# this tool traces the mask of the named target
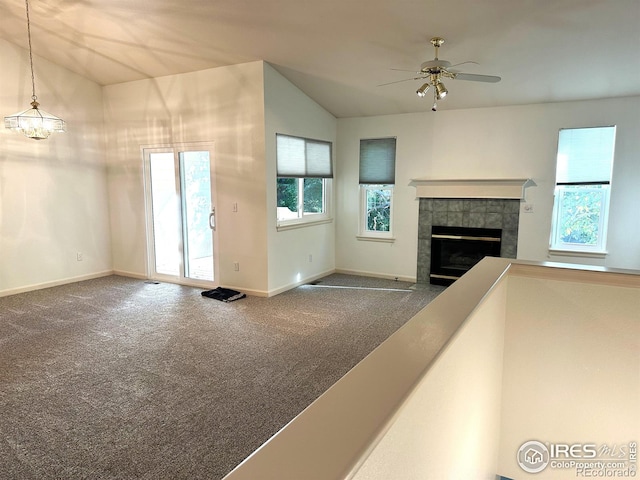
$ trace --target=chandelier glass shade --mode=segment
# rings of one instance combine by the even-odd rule
[[[52,132],[65,132],[65,122],[61,119],[45,111],[38,108],[39,106],[38,102],[34,99],[31,103],[32,108],[9,116],[5,116],[5,127],[9,129],[18,131],[30,138],[39,140],[48,138]]]
[[[12,130],[17,131],[32,139],[40,140],[48,138],[52,132],[64,132],[66,127],[65,122],[61,119],[40,109],[35,92],[35,82],[31,41],[29,10],[28,0],[25,0],[26,10],[28,40],[32,87],[32,97],[31,108],[21,112],[11,115],[5,117],[5,127]]]

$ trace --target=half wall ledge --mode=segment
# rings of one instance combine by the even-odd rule
[[[227,475],[223,480],[367,480],[397,478],[473,478],[494,478],[496,474],[520,479],[515,452],[533,430],[550,433],[547,438],[580,438],[584,431],[603,439],[612,431],[609,423],[615,420],[623,438],[630,438],[639,418],[634,400],[640,392],[637,380],[638,348],[637,300],[640,287],[640,272],[603,268],[486,257],[371,352],[295,418]],[[548,395],[559,395],[571,404],[586,403],[559,428],[550,419],[543,423],[524,414],[531,405],[544,412],[544,405],[538,401]],[[560,392],[555,377],[548,377],[548,370],[562,361],[575,370],[563,380],[575,379]],[[585,317],[568,299],[590,299],[590,305],[616,305],[616,314],[611,316],[605,307]],[[539,475],[539,479],[575,479],[575,472],[568,469]],[[530,398],[529,368],[534,367],[538,391]],[[481,438],[483,442],[471,442],[460,456],[460,438]],[[555,357],[540,356],[540,347],[552,344]],[[556,348],[559,337],[570,342],[567,348]],[[603,379],[610,377],[614,388],[603,388]],[[592,417],[597,408],[611,416]],[[554,408],[553,402],[547,404],[550,413]]]
[[[517,199],[524,200],[526,188],[537,185],[531,178],[522,178],[520,179],[412,179],[409,185],[416,187],[416,198],[459,198]]]

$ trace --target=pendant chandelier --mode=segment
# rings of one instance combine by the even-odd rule
[[[48,138],[52,132],[65,132],[65,122],[59,118],[38,108],[39,106],[35,92],[35,83],[33,63],[28,0],[25,0],[26,10],[28,41],[32,88],[32,97],[31,108],[16,114],[5,117],[5,127],[22,133],[26,136],[33,139],[40,140]]]

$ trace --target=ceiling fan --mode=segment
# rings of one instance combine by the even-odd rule
[[[440,37],[432,37],[430,43],[435,47],[435,59],[422,63],[416,77],[388,83],[382,85],[386,85],[411,80],[427,80],[424,84],[417,89],[416,94],[420,97],[425,97],[429,89],[432,88],[434,93],[434,102],[432,108],[433,112],[437,110],[437,101],[445,98],[448,92],[442,80],[444,78],[458,80],[477,81],[491,83],[495,83],[501,80],[500,76],[482,75],[465,73],[452,71],[450,68],[469,63],[478,63],[469,61],[453,65],[449,62],[438,58],[439,47],[446,41]]]

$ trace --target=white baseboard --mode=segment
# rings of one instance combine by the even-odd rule
[[[227,284],[226,283],[221,287],[237,290],[248,295],[263,297],[270,297],[269,292],[261,290],[254,290]],[[147,275],[138,273],[119,270],[115,270],[113,274],[136,279],[146,280],[149,278]],[[176,282],[173,282],[167,279],[157,279],[156,281],[163,283],[175,283],[175,284],[205,289],[214,288],[210,285],[204,284],[192,284]]]
[[[114,270],[113,273],[115,275],[132,278],[144,280],[148,279],[147,275],[134,272],[131,272],[119,270]]]
[[[288,284],[268,291],[248,289],[231,285],[225,287],[237,290],[252,296],[265,297],[271,297],[334,273],[373,277],[416,283],[416,277],[397,276],[373,272],[342,269],[331,269],[324,272],[307,277],[299,281]],[[133,272],[118,270],[109,270],[85,275],[36,284],[10,289],[0,291],[0,297],[22,293],[93,279],[111,275],[115,275],[144,280],[148,278],[146,275]]]
[[[336,269],[331,269],[324,272],[314,275],[305,278],[299,281],[291,283],[287,285],[268,291],[266,296],[271,297],[297,287],[304,284],[314,281],[336,272]]]
[[[247,288],[232,285],[224,284],[225,285],[221,285],[221,287],[239,291],[242,293],[244,293],[249,296],[264,297],[268,297],[269,295],[267,291],[261,290],[245,289]]]
[[[115,272],[111,270],[99,272],[52,281],[29,285],[0,291],[0,297],[8,296],[57,286],[93,279],[113,275]]]
[[[340,269],[336,269],[335,273],[347,274],[351,275],[362,276],[387,279],[413,283],[417,283],[417,278],[413,277],[397,275],[389,274],[382,274],[375,272],[364,271],[356,270]]]

